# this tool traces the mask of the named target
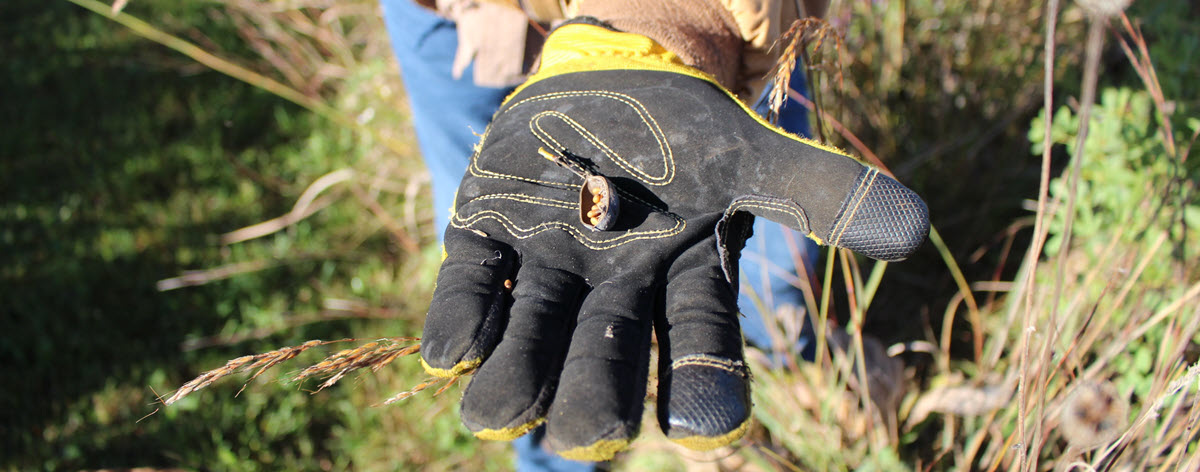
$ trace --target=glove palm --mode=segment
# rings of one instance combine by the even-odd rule
[[[927,211],[918,196],[897,182],[829,148],[807,142],[768,125],[704,75],[671,62],[671,56],[644,37],[612,32],[592,25],[568,25],[549,38],[541,72],[506,101],[484,135],[461,185],[445,242],[447,254],[426,323],[422,355],[428,371],[452,376],[478,369],[463,396],[462,421],[481,438],[512,439],[546,420],[549,445],[567,458],[607,459],[637,435],[645,393],[651,333],[656,329],[660,352],[658,410],[660,423],[668,437],[699,450],[726,444],[742,434],[750,413],[749,382],[736,315],[737,255],[749,233],[751,214],[768,217],[826,242],[884,260],[903,259],[920,245],[928,229]],[[620,199],[620,211],[609,231],[593,231],[580,221],[580,173],[606,176]],[[555,55],[598,41],[614,41],[634,44],[610,62],[589,54]],[[575,172],[542,158],[539,149],[559,155]]]

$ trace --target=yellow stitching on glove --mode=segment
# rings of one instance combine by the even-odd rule
[[[616,32],[603,27],[585,24],[572,24],[561,27],[548,37],[542,51],[540,69],[508,97],[514,96],[530,84],[545,79],[569,73],[608,70],[651,70],[678,73],[710,82],[740,105],[745,112],[765,127],[799,142],[833,153],[853,158],[848,153],[830,145],[794,135],[768,122],[765,118],[754,112],[734,94],[720,85],[713,76],[683,63],[681,58],[648,37],[632,33]]]
[[[489,429],[484,429],[473,433],[475,437],[485,440],[511,441],[526,434],[531,430],[545,422],[545,418],[539,418],[513,428]]]
[[[723,435],[714,437],[704,436],[690,436],[676,439],[672,437],[671,441],[684,446],[691,450],[702,451],[707,451],[728,445],[740,439],[746,432],[750,423],[748,418],[742,425],[730,432]]]
[[[613,440],[600,440],[588,446],[579,447],[557,452],[561,457],[572,460],[598,462],[612,459],[616,453],[626,448],[630,442],[630,439],[615,439]]]
[[[482,363],[482,359],[475,359],[459,362],[449,369],[443,369],[432,367],[422,358],[420,362],[426,372],[430,375],[444,378],[451,377],[455,377],[467,374],[473,371]]]

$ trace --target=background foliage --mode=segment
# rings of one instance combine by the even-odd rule
[[[123,11],[146,22],[144,27],[125,26],[67,1],[0,3],[0,119],[0,361],[0,468],[59,470],[113,468],[397,470],[508,469],[507,445],[476,441],[457,423],[456,388],[436,397],[427,392],[390,407],[372,406],[424,378],[410,359],[311,396],[305,387],[259,379],[239,394],[239,381],[221,382],[143,420],[160,395],[231,358],[312,340],[417,335],[436,265],[426,181],[409,129],[401,87],[374,1],[132,0]],[[829,21],[842,46],[813,67],[816,102],[862,141],[900,178],[925,196],[944,244],[929,244],[910,261],[888,267],[829,252],[824,278],[830,309],[809,308],[866,337],[830,338],[831,353],[818,363],[756,368],[757,425],[739,447],[708,456],[676,450],[650,427],[616,468],[682,470],[708,467],[821,470],[1021,470],[1016,451],[1028,451],[1043,470],[1079,463],[1136,470],[1196,464],[1197,376],[1200,269],[1197,265],[1200,161],[1186,158],[1200,130],[1200,9],[1187,1],[1135,2],[1127,15],[1141,33],[1158,79],[1147,82],[1119,45],[1138,46],[1118,18],[1107,23],[1096,104],[1090,111],[1089,133],[1079,148],[1081,77],[1088,15],[1067,2],[1057,22],[1052,114],[1041,110],[1045,5],[1031,1],[911,2],[834,2]],[[1111,384],[1130,408],[1119,414],[1126,429],[1098,449],[1082,451],[1059,422],[1083,381]],[[1033,243],[1042,149],[1052,146],[1046,247],[1035,269],[1021,254]],[[251,74],[241,81],[143,37],[150,27]],[[1071,208],[1068,163],[1081,158],[1076,200]],[[887,379],[894,408],[881,408],[879,379]],[[853,147],[825,120],[824,137],[840,146]],[[1067,215],[1072,215],[1071,243],[1064,249]]]

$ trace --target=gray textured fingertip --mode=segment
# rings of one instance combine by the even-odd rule
[[[890,177],[881,174],[876,169],[867,169],[859,176],[855,190],[844,203],[835,220],[829,243],[838,247],[843,247],[872,258],[885,261],[897,261],[905,259],[915,252],[928,236],[930,226],[928,208],[917,194]]]

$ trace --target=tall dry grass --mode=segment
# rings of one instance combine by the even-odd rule
[[[1000,187],[1005,181],[929,182],[956,173],[975,177],[1000,136],[1040,107],[1050,114],[1056,106],[1056,79],[1083,71],[1079,86],[1080,142],[1085,140],[1105,43],[1118,45],[1154,99],[1169,159],[1186,160],[1187,148],[1176,148],[1168,98],[1162,94],[1144,37],[1126,15],[1106,16],[1069,5],[998,0],[981,5],[957,20],[955,36],[941,41],[933,21],[911,31],[903,3],[835,5],[828,23],[811,20],[793,27],[776,80],[782,84],[795,61],[805,61],[814,77],[813,101],[781,88],[814,110],[819,136],[852,149],[874,165],[909,181],[970,209],[950,208],[933,200],[935,228],[932,251],[915,261],[923,275],[896,265],[866,263],[843,251],[826,252],[819,294],[800,273],[795,284],[807,293],[807,314],[815,326],[844,325],[846,329],[819,329],[817,361],[777,363],[770,353],[753,353],[757,425],[741,445],[700,460],[737,457],[737,467],[803,470],[844,470],[873,467],[882,470],[1199,470],[1196,341],[1200,326],[1200,283],[1184,274],[1168,286],[1147,286],[1139,282],[1149,266],[1186,264],[1172,256],[1166,235],[1145,246],[1123,245],[1139,228],[1117,228],[1098,254],[1086,253],[1067,244],[1051,258],[1043,251],[1054,212],[1071,213],[1075,197],[1056,202],[1048,188],[1056,170],[1048,126],[1037,174],[1035,214],[1001,222],[999,236],[974,228],[989,208],[960,197],[970,187]],[[174,37],[92,0],[71,0],[211,67],[280,95],[365,136],[372,149],[367,159],[314,180],[288,215],[224,234],[225,244],[239,244],[287,228],[343,197],[360,203],[364,217],[387,232],[405,252],[416,255],[429,240],[427,205],[418,204],[425,180],[412,150],[402,145],[403,119],[392,111],[402,104],[372,1],[339,2],[312,0],[285,3],[225,0],[213,12],[232,21],[256,56],[236,58],[205,48],[202,40]],[[388,342],[336,353],[296,376],[324,378],[321,389],[359,368],[380,368],[417,347]],[[953,110],[969,108],[994,124],[952,133],[921,150],[897,139],[919,131],[902,116],[961,117]],[[235,359],[183,386],[168,403],[233,373],[254,371],[251,378],[323,341]],[[1150,335],[1154,341],[1144,397],[1118,387],[1119,365],[1136,349],[1145,349]],[[919,335],[900,341],[867,337],[872,314],[896,304]],[[988,66],[988,48],[1015,66],[994,90],[969,82],[963,69]],[[948,285],[951,296],[899,302],[889,286]],[[242,272],[237,267],[200,271],[166,285],[205,283]],[[925,81],[905,83],[905,63],[924,53]],[[900,92],[936,110],[922,115],[895,103]],[[850,15],[878,15],[847,38]],[[652,439],[635,446],[633,457],[667,442]],[[1066,178],[1078,183],[1080,155],[1074,155]],[[426,380],[386,401],[402,398],[434,385]]]
[[[376,0],[306,0],[283,2],[252,0],[222,0],[213,2],[207,13],[214,22],[232,25],[240,38],[243,49],[225,50],[201,29],[175,35],[134,15],[128,1],[109,5],[93,0],[67,0],[109,18],[139,35],[183,54],[199,64],[228,75],[294,103],[356,134],[363,156],[353,162],[342,162],[302,187],[290,212],[254,225],[231,229],[218,237],[222,246],[245,244],[290,228],[340,201],[357,202],[360,222],[347,229],[351,246],[375,231],[387,233],[401,254],[398,272],[417,274],[389,279],[398,293],[420,293],[429,289],[436,256],[429,248],[432,239],[431,218],[427,197],[428,176],[414,147],[398,74]],[[323,377],[316,391],[330,387],[347,374],[367,367],[374,372],[400,358],[420,351],[417,338],[390,338],[338,352],[290,377],[291,383]],[[166,407],[232,374],[253,371],[246,384],[275,366],[314,348],[344,341],[313,341],[264,353],[236,358],[191,380],[160,401]],[[324,302],[325,311],[309,317],[298,317],[287,327],[342,318],[377,319],[414,318],[421,312],[405,305],[389,307],[367,306],[360,301],[329,298]],[[194,270],[159,281],[157,288],[164,291],[202,285],[284,264],[286,260],[251,260]],[[264,331],[201,339],[184,347],[194,349],[264,337],[279,331],[275,327]],[[396,402],[440,382],[430,379],[403,393],[381,400],[385,404]],[[413,297],[412,306],[419,306],[421,297]]]
[[[940,334],[928,325],[923,339],[892,344],[887,350],[890,358],[918,359],[897,377],[888,361],[865,349],[860,330],[887,266],[875,263],[867,273],[848,253],[827,253],[823,292],[844,291],[850,342],[814,363],[770,369],[760,362],[755,393],[758,416],[768,434],[755,438],[742,452],[774,468],[796,465],[802,470],[847,470],[865,467],[886,470],[1198,470],[1200,459],[1196,428],[1200,413],[1200,366],[1195,357],[1200,325],[1200,288],[1194,264],[1171,254],[1170,234],[1161,232],[1150,245],[1129,246],[1146,228],[1116,227],[1099,255],[1070,240],[1080,172],[1105,42],[1116,42],[1154,101],[1167,159],[1182,162],[1188,157],[1171,129],[1169,97],[1163,96],[1144,37],[1122,8],[1103,10],[1084,2],[1081,8],[1052,1],[1043,6],[1043,108],[1053,115],[1056,80],[1072,72],[1055,52],[1079,53],[1083,60],[1078,99],[1071,99],[1080,116],[1076,151],[1060,178],[1070,191],[1064,199],[1048,190],[1060,166],[1052,163],[1051,120],[1047,120],[1034,215],[1015,228],[1033,232],[1018,270],[1007,280],[997,268],[992,278],[968,283],[951,248],[935,229],[931,239],[958,294],[947,300]],[[838,109],[877,110],[886,100],[850,85],[825,92],[826,107],[812,105],[819,125],[870,162],[886,168],[886,164],[837,118]],[[1123,367],[1135,351],[1153,349],[1145,379],[1151,386],[1143,397],[1126,386],[1134,380]],[[1067,214],[1062,248],[1048,257],[1044,251],[1052,215]],[[1165,286],[1143,283],[1142,274],[1152,265],[1168,266],[1177,276]],[[880,81],[897,72],[883,45],[883,59],[841,58],[837,62],[874,64],[885,72]],[[820,40],[790,42],[784,61],[803,61],[805,48],[823,47]],[[871,391],[877,384],[904,397],[892,406]],[[1000,262],[1009,259],[1016,231],[1007,229]],[[819,324],[829,317],[826,302],[808,306]],[[1065,36],[1076,43],[1061,45],[1062,6],[1073,33]],[[880,111],[878,118],[856,116],[851,121],[886,123],[889,112]],[[821,37],[828,27],[808,25],[810,39]],[[907,174],[915,167],[904,161],[895,163]],[[854,73],[836,82],[854,84]],[[1037,6],[1009,5],[1017,11]],[[1164,202],[1142,202],[1147,208]]]
[[[398,73],[375,0],[305,0],[282,2],[251,0],[219,0],[207,12],[214,22],[233,25],[245,48],[227,51],[200,29],[174,35],[129,13],[138,4],[125,2],[108,5],[95,0],[67,0],[97,14],[108,17],[138,35],[175,50],[202,65],[245,82],[294,103],[354,133],[361,156],[312,179],[298,193],[292,210],[275,218],[218,235],[223,246],[235,246],[285,230],[344,200],[356,203],[363,224],[344,228],[347,247],[353,247],[375,231],[385,231],[398,249],[402,272],[419,276],[398,278],[400,293],[418,292],[432,283],[428,267],[436,262],[436,254],[428,249],[433,236],[427,193],[429,178],[415,148]],[[285,260],[253,260],[194,270],[158,282],[161,291],[209,283],[289,262]],[[337,317],[343,310],[331,309],[318,319]]]
[[[365,369],[376,372],[403,357],[419,353],[420,349],[419,339],[410,337],[393,337],[368,342],[352,348],[344,349],[328,355],[322,360],[288,376],[287,382],[300,383],[310,379],[322,380],[312,392],[317,393],[338,383],[341,379],[354,372]],[[269,369],[291,360],[307,350],[331,344],[357,341],[351,338],[333,341],[311,340],[300,345],[286,347],[263,353],[239,357],[228,361],[225,365],[205,372],[159,400],[163,406],[169,406],[223,378],[236,374],[253,372],[243,385],[242,390]],[[440,394],[456,382],[458,377],[446,378],[428,378],[410,389],[396,394],[382,401],[383,406],[408,398],[441,382],[442,386],[435,394]]]

